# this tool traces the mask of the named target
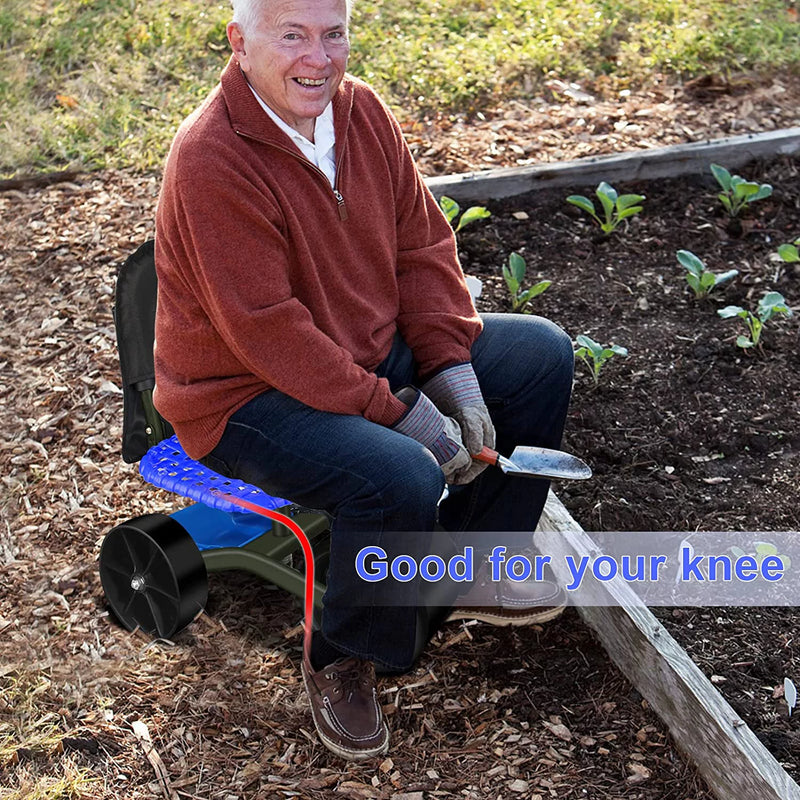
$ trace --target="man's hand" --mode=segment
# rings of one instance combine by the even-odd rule
[[[471,457],[463,445],[459,424],[452,419],[443,415],[425,395],[412,387],[404,387],[395,393],[396,397],[410,406],[409,411],[391,428],[418,441],[430,450],[443,470],[447,483],[453,483],[455,476],[465,468],[469,469],[472,462]]]
[[[471,364],[465,363],[444,370],[428,381],[422,387],[422,392],[429,397],[440,411],[456,420],[460,428],[465,447],[471,455],[477,455],[485,445],[494,449],[495,441],[495,430]],[[487,464],[473,460],[469,465],[457,471],[450,482],[454,484],[465,484],[470,482],[486,468]]]

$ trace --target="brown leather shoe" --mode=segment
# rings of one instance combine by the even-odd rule
[[[562,588],[554,582],[546,579],[539,581],[531,579],[523,581],[512,581],[503,574],[500,581],[491,581],[488,566],[484,561],[478,569],[475,580],[467,592],[458,598],[446,621],[463,619],[478,620],[499,626],[523,626],[547,622],[559,616],[566,606],[566,597]]]
[[[342,758],[350,760],[364,760],[384,753],[388,750],[389,732],[383,718],[381,708],[377,700],[375,670],[371,662],[352,657],[338,660],[318,671],[313,672],[304,658],[302,666],[303,679],[311,705],[313,721],[323,744]]]

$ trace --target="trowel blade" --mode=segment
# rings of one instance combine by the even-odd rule
[[[592,471],[584,461],[575,456],[559,450],[529,446],[518,446],[512,453],[509,459],[499,455],[497,463],[503,471],[509,474],[526,475],[532,477],[557,478],[561,479],[584,480],[591,477]]]

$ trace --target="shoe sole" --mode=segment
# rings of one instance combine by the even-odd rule
[[[345,760],[354,761],[360,761],[367,760],[386,753],[389,747],[389,732],[385,721],[383,722],[384,740],[380,746],[367,750],[355,750],[346,748],[337,742],[329,738],[321,729],[312,710],[311,717],[318,735],[322,744],[332,752]],[[310,695],[307,672],[304,664],[300,667],[307,696]]]
[[[492,612],[491,608],[482,609],[477,607],[476,608],[454,609],[444,622],[463,620],[478,620],[499,627],[513,626],[520,627],[549,622],[561,615],[567,605],[560,605],[538,612],[526,614],[513,615],[513,612],[507,610],[507,614],[502,616]]]

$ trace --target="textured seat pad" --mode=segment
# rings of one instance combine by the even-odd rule
[[[255,486],[223,476],[189,458],[178,441],[175,435],[152,446],[140,461],[140,473],[145,480],[154,485],[222,511],[233,512],[242,512],[243,508],[227,500],[226,496],[244,499],[267,509],[274,510],[288,505],[289,501],[271,496]]]

